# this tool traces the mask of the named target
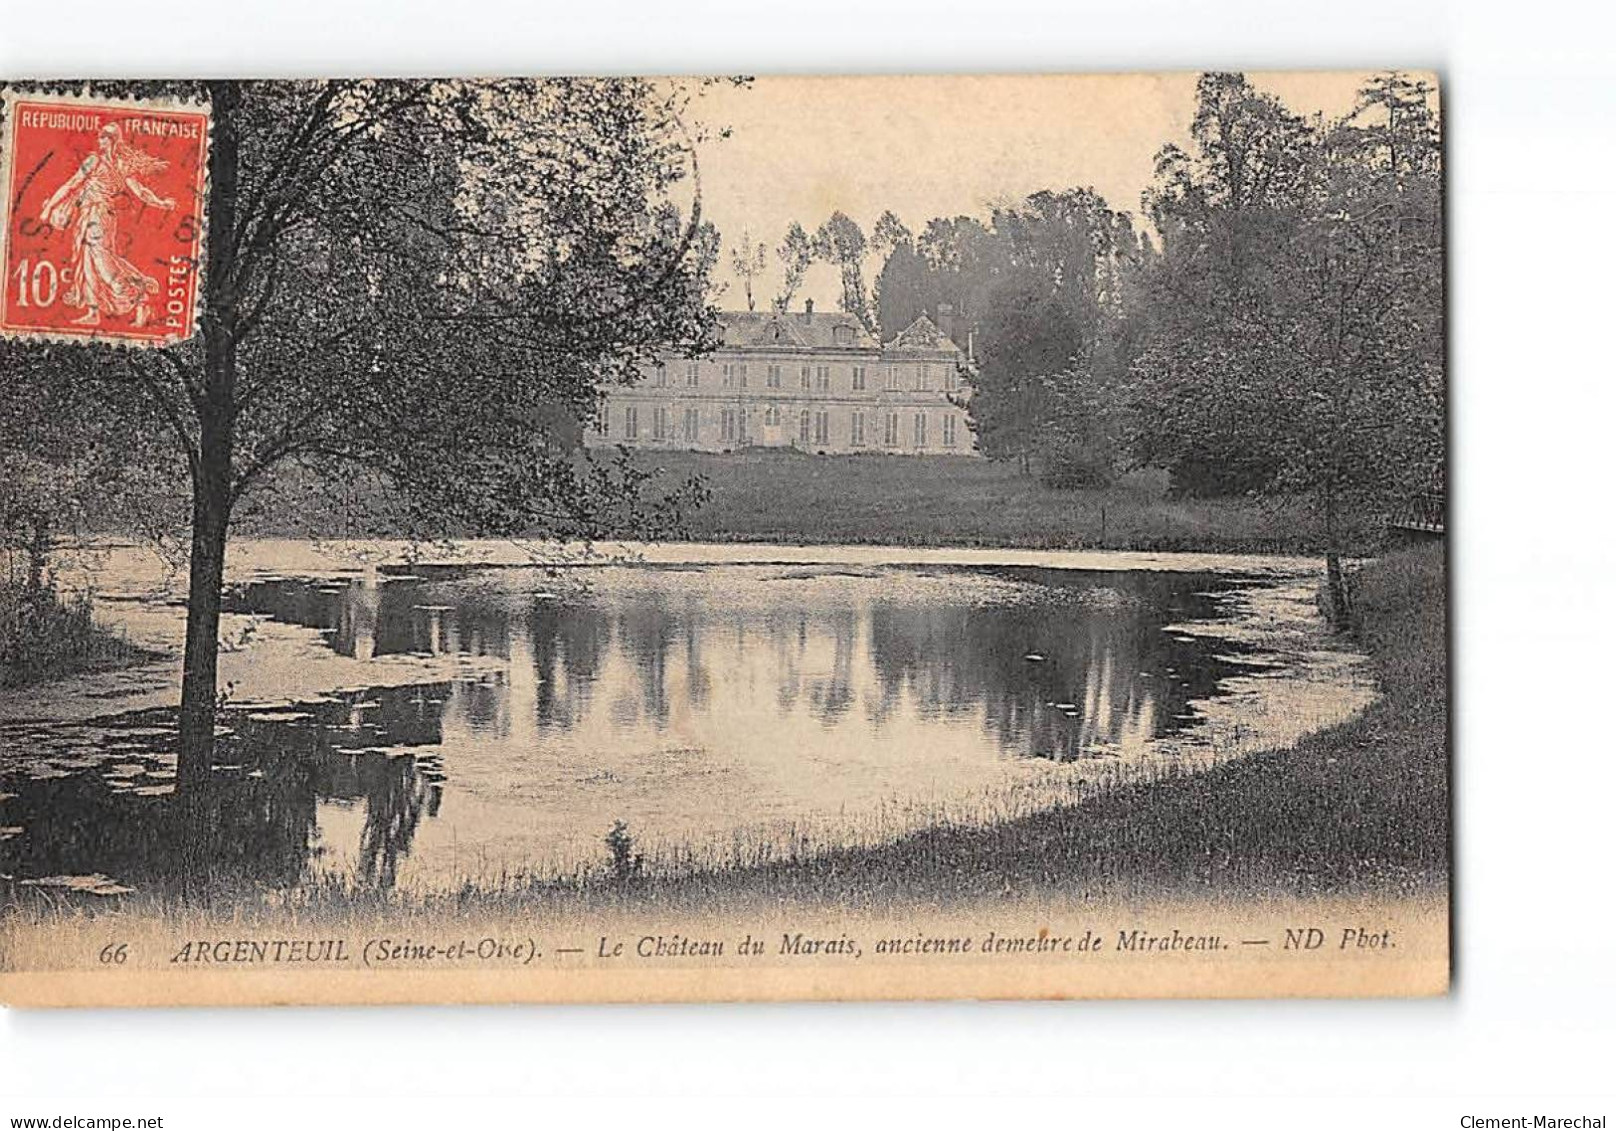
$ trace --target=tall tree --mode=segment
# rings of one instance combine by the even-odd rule
[[[891,249],[876,280],[875,289],[875,307],[882,340],[889,341],[929,308],[935,312],[933,280],[924,263],[910,242],[903,242]]]
[[[916,241],[916,252],[924,262],[929,278],[926,294],[930,308],[946,301],[967,324],[979,321],[986,308],[989,292],[1005,271],[1006,243],[974,216],[931,219]]]
[[[161,84],[107,91],[206,97],[211,106],[205,294],[198,338],[135,358],[100,351],[93,391],[120,406],[135,387],[168,426],[172,448],[192,482],[188,606],[180,719],[182,791],[208,779],[214,729],[219,617],[227,537],[235,507],[279,465],[295,461],[310,473],[339,479],[362,469],[396,491],[407,533],[475,532],[586,537],[599,532],[641,483],[624,463],[591,462],[577,452],[578,423],[597,411],[597,382],[632,380],[640,364],[669,347],[695,351],[710,345],[714,316],[702,299],[716,247],[696,208],[682,217],[672,195],[691,176],[694,129],[685,122],[690,90],[649,80],[609,78],[483,82],[354,81]]]
[[[885,210],[878,218],[870,240],[870,248],[876,255],[885,255],[896,247],[913,243],[913,234],[892,210]]]
[[[842,310],[855,315],[872,332],[876,327],[863,275],[863,263],[870,249],[862,228],[846,214],[837,210],[816,231],[813,243],[816,257],[839,268],[842,286],[840,305]]]
[[[793,299],[800,289],[814,258],[813,242],[799,222],[792,221],[782,243],[776,250],[776,255],[782,266],[782,283],[774,303],[776,310],[783,312],[788,309]]]
[[[1331,609],[1338,619],[1346,614],[1341,569],[1345,521],[1371,514],[1404,493],[1441,483],[1445,383],[1442,356],[1440,162],[1431,90],[1396,75],[1367,84],[1353,112],[1339,124],[1302,120],[1237,75],[1207,75],[1200,81],[1192,151],[1163,150],[1156,188],[1146,197],[1165,245],[1151,281],[1152,335],[1136,366],[1140,457],[1172,467],[1183,486],[1302,496],[1323,518]]]
[[[755,311],[754,283],[762,276],[766,268],[767,250],[763,243],[754,241],[749,229],[744,229],[739,242],[731,251],[730,262],[731,269],[742,281],[748,311]]]
[[[1119,260],[1131,255],[1136,245],[1128,219],[1112,210],[1092,188],[1037,192],[1020,204],[995,210],[991,231],[1000,245],[978,328],[978,366],[969,407],[982,450],[991,458],[1015,459],[1026,474],[1042,456],[1057,452],[1070,462],[1082,433],[1062,419],[1079,402],[1070,386],[1078,373],[1092,376],[1103,333],[1120,301]]]

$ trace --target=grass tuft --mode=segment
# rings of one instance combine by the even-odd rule
[[[85,593],[64,597],[48,585],[37,588],[0,582],[0,688],[20,687],[78,673],[110,670],[151,659],[152,654],[130,643],[127,639],[98,625],[93,618],[91,596]]]

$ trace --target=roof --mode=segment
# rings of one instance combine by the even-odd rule
[[[880,344],[853,314],[842,312],[785,312],[725,311],[718,315],[723,331],[723,346],[729,348],[846,349],[879,350]]]
[[[940,330],[923,312],[907,327],[883,347],[889,351],[915,351],[961,353],[959,347]]]

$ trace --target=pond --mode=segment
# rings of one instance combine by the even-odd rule
[[[420,680],[333,688],[317,695],[227,700],[220,719],[211,856],[221,877],[276,890],[336,876],[354,884],[436,891],[521,873],[556,875],[605,866],[604,837],[617,821],[651,862],[737,860],[779,843],[830,845],[881,840],[942,819],[989,819],[1009,804],[1048,804],[1068,788],[1161,763],[1164,738],[1193,733],[1229,676],[1272,668],[1274,661],[1217,632],[1239,594],[1265,582],[1226,573],[991,567],[748,563],[611,565],[550,571],[535,568],[397,567],[343,577],[257,577],[230,590],[226,608],[266,624],[304,629],[326,651],[372,667],[385,659],[421,661]],[[154,706],[65,722],[0,723],[0,873],[91,892],[161,887],[178,873],[174,709]]]

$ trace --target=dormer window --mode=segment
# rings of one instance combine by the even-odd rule
[[[833,340],[836,345],[847,346],[853,344],[853,330],[851,326],[844,324],[836,326],[833,331]]]

